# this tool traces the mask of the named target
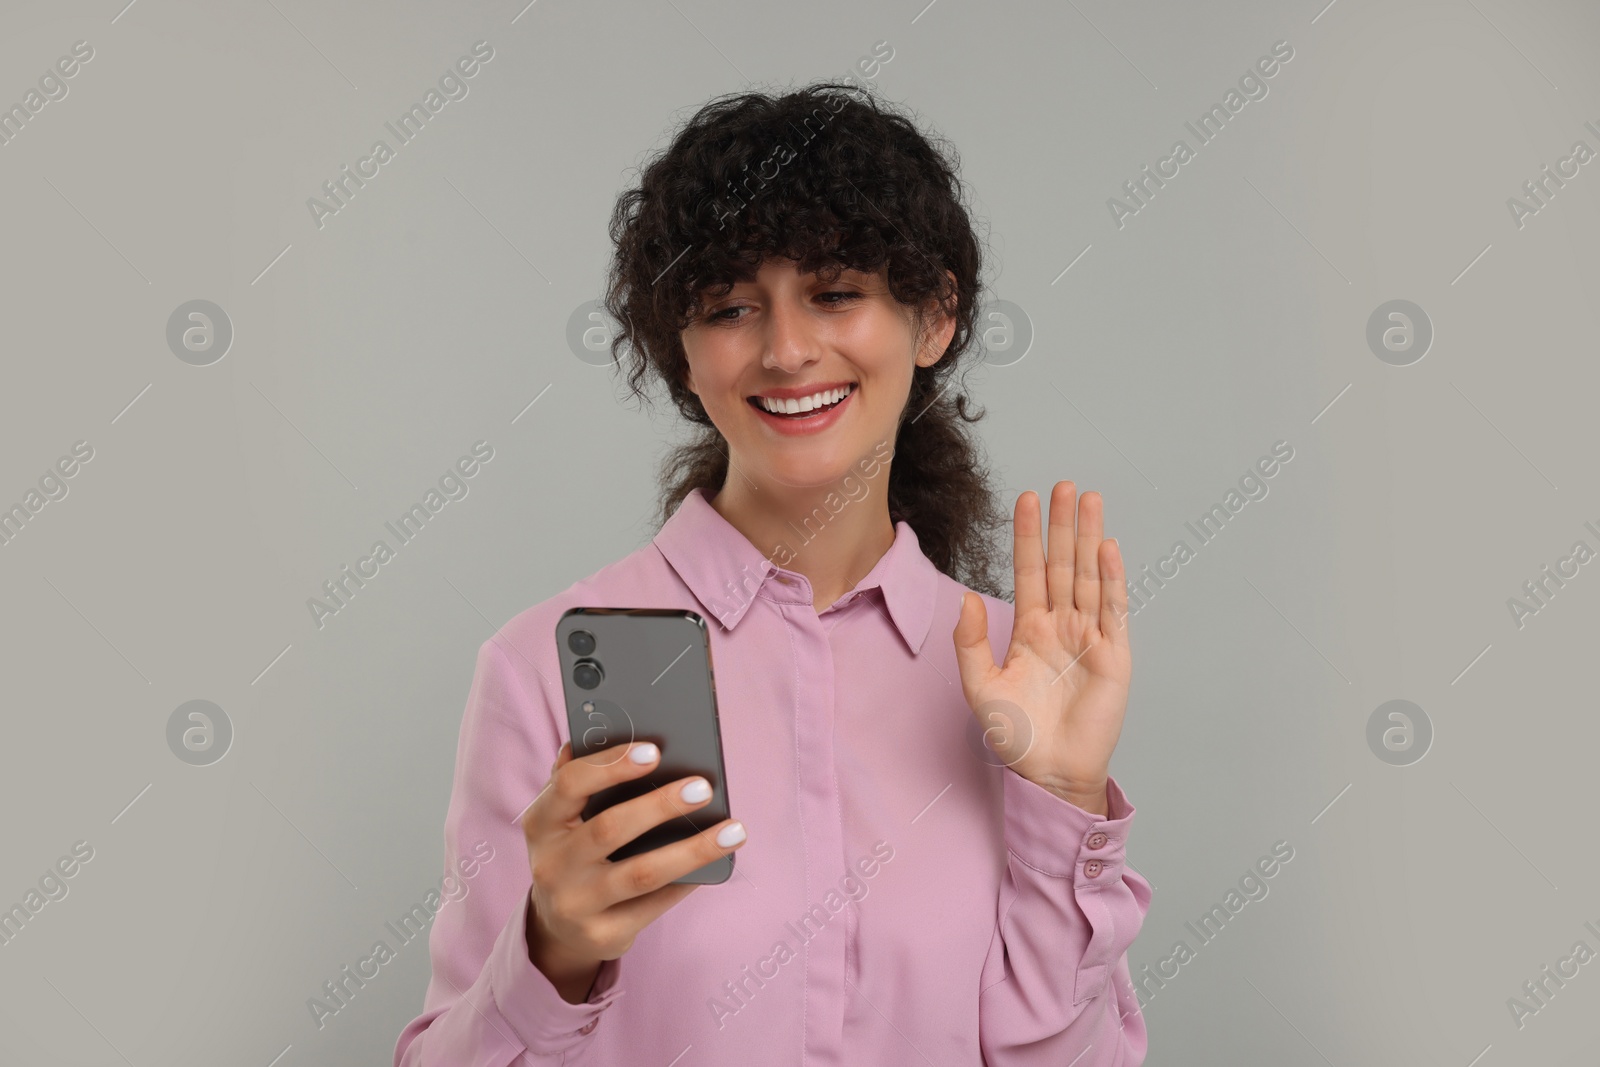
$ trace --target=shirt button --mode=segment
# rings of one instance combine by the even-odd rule
[[[1103,868],[1101,861],[1093,859],[1086,861],[1084,868],[1084,872],[1087,877],[1094,878],[1100,874]]]
[[[1107,834],[1098,831],[1091,834],[1087,840],[1087,847],[1092,850],[1097,850],[1105,846],[1108,840]]]
[[[596,1018],[579,1029],[579,1033],[588,1034],[592,1032],[596,1027],[598,1022],[598,1018]]]

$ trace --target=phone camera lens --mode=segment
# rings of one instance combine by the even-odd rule
[[[574,680],[581,689],[591,690],[597,688],[603,678],[603,673],[598,662],[585,659],[578,662],[574,668]]]
[[[575,654],[581,656],[588,656],[596,649],[596,641],[593,634],[584,630],[574,630],[569,635],[567,642],[570,650]]]

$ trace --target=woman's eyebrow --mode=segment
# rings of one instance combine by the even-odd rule
[[[741,285],[760,285],[760,277],[752,276],[747,278],[731,277],[708,280],[698,287],[697,294],[703,298],[720,299],[727,295]],[[878,273],[841,265],[836,275],[831,279],[824,279],[820,271],[803,272],[802,277],[807,284],[830,284],[844,280],[863,283],[874,282],[878,277]]]

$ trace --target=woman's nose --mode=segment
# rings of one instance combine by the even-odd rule
[[[817,339],[811,321],[803,310],[782,302],[775,302],[768,317],[763,364],[765,368],[792,373],[819,359]]]

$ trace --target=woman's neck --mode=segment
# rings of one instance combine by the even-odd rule
[[[736,471],[730,472],[723,487],[711,501],[713,507],[770,560],[784,569],[804,575],[812,587],[814,607],[819,614],[851,589],[868,574],[895,541],[895,531],[887,505],[888,466],[884,464],[871,480],[852,475],[847,484],[808,487],[759,487]]]

